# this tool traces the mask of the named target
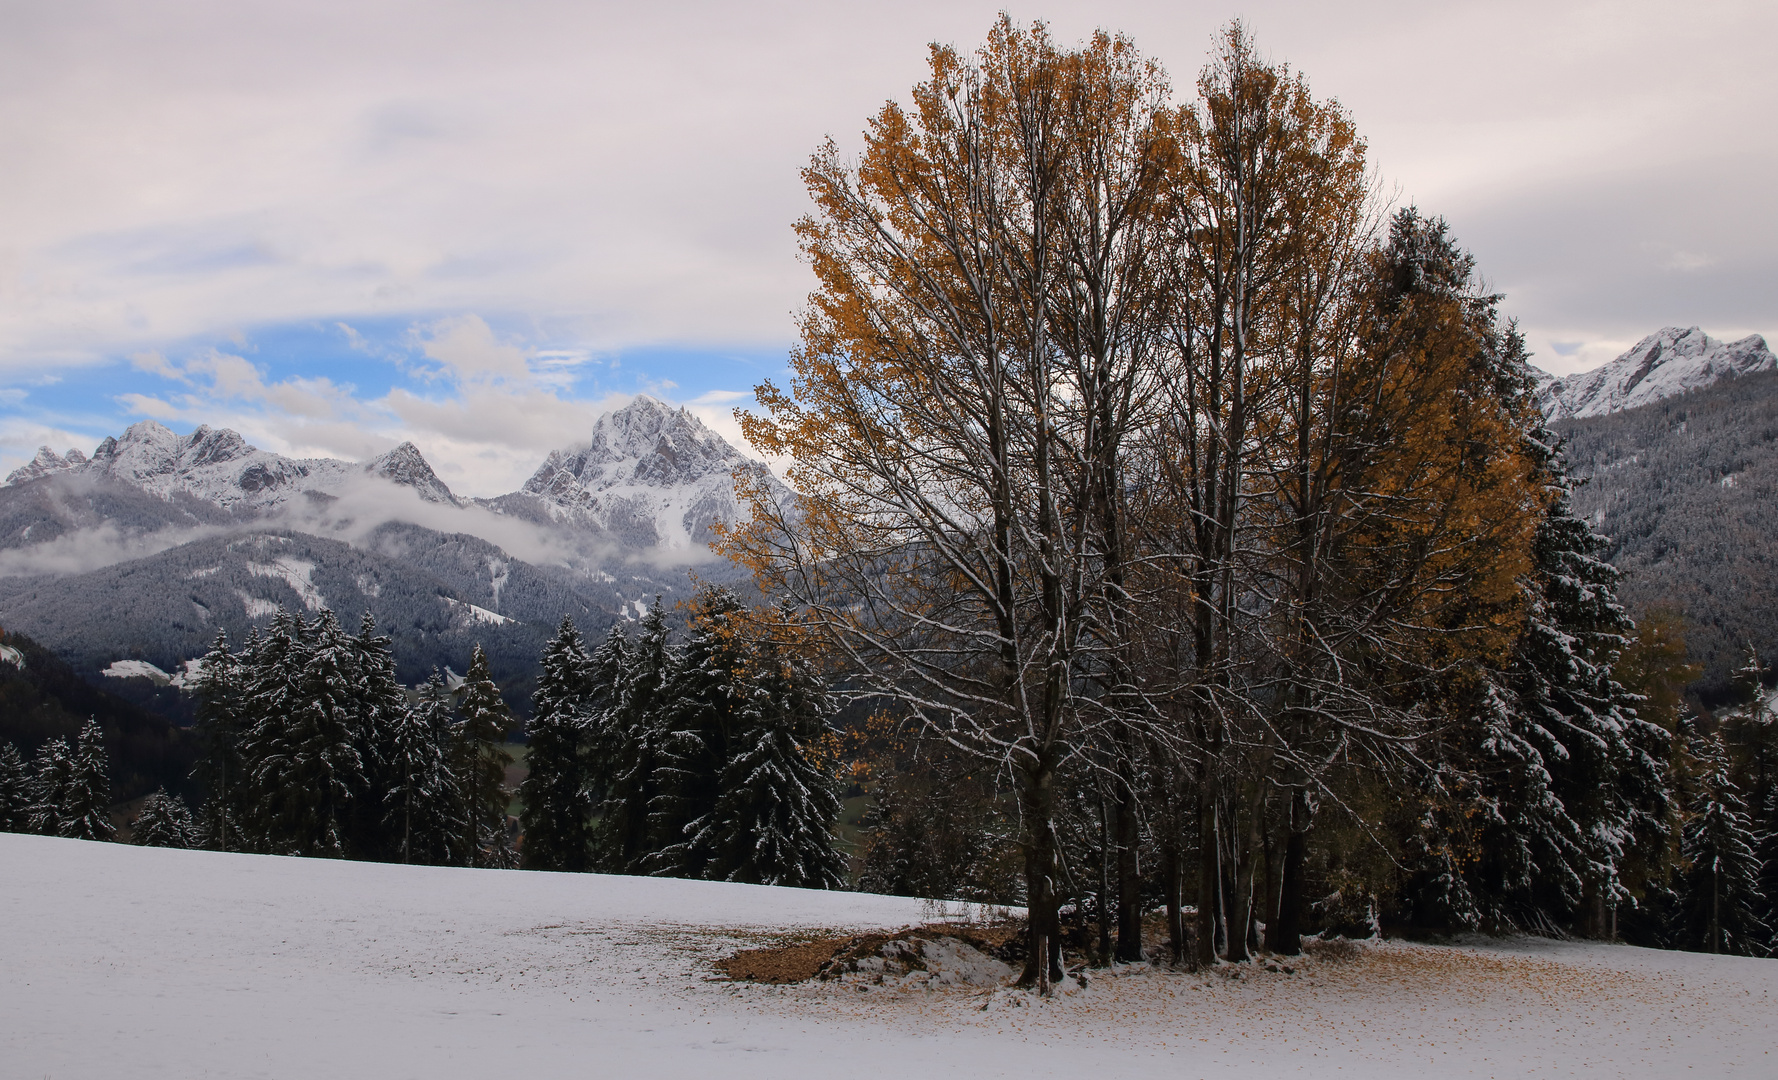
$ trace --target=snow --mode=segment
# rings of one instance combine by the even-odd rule
[[[25,659],[21,651],[13,647],[0,644],[0,662],[8,663],[21,670],[26,667]]]
[[[1549,420],[1598,416],[1644,405],[1745,374],[1778,370],[1778,359],[1757,334],[1728,344],[1704,334],[1698,326],[1686,329],[1667,327],[1643,339],[1617,359],[1594,370],[1554,379],[1538,371],[1538,402]]]
[[[112,663],[101,674],[106,677],[117,678],[132,678],[136,677],[147,678],[159,685],[168,685],[172,680],[168,673],[148,662],[139,660],[120,660]]]
[[[470,624],[501,625],[518,621],[478,606],[444,596],[445,601],[453,610],[463,613]]]
[[[308,610],[318,611],[327,606],[326,600],[311,581],[316,564],[290,557],[280,557],[269,564],[248,562],[247,568],[252,575],[267,577],[285,581],[295,592]],[[254,614],[250,606],[249,615]]]
[[[271,616],[277,612],[279,605],[273,602],[252,596],[244,591],[236,589],[236,594],[243,603],[246,614],[249,619],[254,619]]]
[[[703,882],[362,864],[156,849],[0,834],[0,1060],[19,1077],[533,1077],[825,1077],[886,1071],[923,1077],[1264,1077],[1769,1076],[1778,1071],[1770,1036],[1778,962],[1528,940],[1449,947],[1397,944],[1325,947],[1283,972],[1247,964],[1197,976],[1127,966],[1049,1001],[973,986],[879,987],[847,981],[772,987],[712,980],[713,958],[795,932],[841,934],[931,920],[942,912],[920,900]]]

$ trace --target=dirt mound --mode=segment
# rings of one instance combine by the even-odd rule
[[[880,984],[892,980],[941,984],[997,985],[1016,973],[1015,966],[1022,957],[1021,926],[964,927],[939,923],[893,932],[824,939],[742,950],[715,963],[716,969],[731,980],[777,984],[859,978]]]

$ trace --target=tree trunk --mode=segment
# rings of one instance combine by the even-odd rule
[[[1059,922],[1055,877],[1057,868],[1054,823],[1054,762],[1045,757],[1026,775],[1024,798],[1028,835],[1026,845],[1027,913],[1027,962],[1018,984],[1024,986],[1034,986],[1042,993],[1048,993],[1050,985],[1061,978],[1061,956],[1057,941]]]
[[[1219,938],[1217,923],[1220,914],[1221,846],[1217,833],[1215,780],[1213,768],[1205,767],[1200,781],[1197,814],[1199,866],[1198,877],[1196,959],[1199,967],[1213,966],[1218,958],[1217,942]]]
[[[1102,789],[1099,802],[1100,820],[1100,875],[1098,897],[1098,957],[1100,963],[1108,963],[1112,960],[1111,891],[1112,864],[1114,856],[1110,840],[1109,811]]]
[[[1128,755],[1120,755],[1116,793],[1116,805],[1118,910],[1117,961],[1125,963],[1139,962],[1143,959],[1141,883],[1139,875],[1138,854],[1139,835],[1133,771]]]
[[[1274,924],[1268,924],[1268,951],[1284,955],[1296,955],[1301,953],[1301,925],[1308,830],[1310,818],[1306,794],[1299,789],[1292,795],[1287,836],[1283,860],[1277,917]]]

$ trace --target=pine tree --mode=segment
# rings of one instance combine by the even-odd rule
[[[374,617],[367,610],[362,616],[358,635],[351,639],[355,738],[363,769],[363,779],[351,799],[351,847],[360,858],[396,859],[402,840],[390,827],[385,802],[398,780],[390,764],[396,729],[403,724],[407,711],[406,697],[398,678],[389,637],[377,634]]]
[[[16,746],[7,743],[0,745],[0,831],[19,833],[28,831],[30,827],[31,793],[31,777],[24,761]]]
[[[572,620],[564,616],[556,637],[547,644],[541,662],[542,671],[533,697],[534,709],[528,728],[527,775],[518,788],[524,864],[527,868],[578,872],[590,869],[592,857],[594,796],[590,771],[591,712],[599,689],[594,681],[594,662]]]
[[[189,688],[196,699],[196,721],[194,725],[200,748],[193,775],[208,793],[200,809],[204,834],[219,851],[240,850],[243,846],[239,823],[243,820],[248,776],[242,760],[240,744],[247,725],[243,664],[230,652],[226,634],[219,630],[209,652],[200,661],[196,678]],[[247,651],[250,656],[255,644],[250,643]]]
[[[1727,752],[1720,734],[1708,735],[1693,731],[1685,739],[1691,774],[1681,837],[1681,946],[1698,951],[1764,956],[1771,946],[1771,930],[1759,916],[1765,904],[1755,846],[1757,841],[1740,790],[1730,777]]]
[[[832,889],[844,886],[846,863],[837,848],[832,828],[842,807],[836,779],[812,760],[813,745],[825,734],[832,709],[824,682],[805,661],[768,640],[755,643],[746,662],[745,699],[731,743],[733,750],[719,777],[717,801],[709,814],[694,824],[690,848],[714,853],[703,871],[706,877],[759,884]],[[789,612],[780,612],[778,624],[787,628],[793,625]]]
[[[659,770],[662,761],[668,686],[676,680],[680,661],[678,652],[670,643],[661,599],[657,596],[650,610],[644,615],[636,642],[628,647],[617,645],[610,636],[597,655],[602,673],[616,664],[615,704],[605,711],[596,737],[609,781],[602,800],[596,839],[596,868],[609,873],[641,874],[652,851],[649,813],[660,791]]]
[[[30,790],[29,831],[42,835],[60,836],[64,820],[64,807],[72,774],[72,762],[66,739],[58,737],[47,741],[41,746],[33,763]]]
[[[467,814],[463,793],[451,766],[454,726],[451,696],[435,669],[411,707],[404,710],[390,734],[383,767],[391,785],[384,800],[387,828],[397,843],[398,858],[405,863],[448,864],[462,859],[454,854],[461,850]]]
[[[95,720],[89,719],[80,732],[70,763],[58,827],[60,836],[97,841],[110,840],[116,831],[109,814],[111,802],[111,784],[102,731]]]
[[[232,849],[283,854],[294,853],[274,816],[287,803],[280,778],[286,763],[282,758],[294,744],[290,730],[301,703],[299,686],[310,646],[304,625],[280,605],[263,634],[255,630],[244,645],[237,664],[240,699],[240,734],[236,744],[244,783],[237,785],[239,815],[234,823],[240,839],[230,845]]]
[[[645,862],[645,871],[656,876],[703,877],[716,867],[715,833],[707,830],[722,792],[722,779],[742,724],[739,713],[749,705],[744,648],[740,638],[742,607],[730,590],[707,586],[694,600],[690,630],[673,678],[664,690],[660,711],[662,730],[657,778],[658,792],[649,807],[650,852]]]
[[[287,715],[260,713],[253,779],[266,802],[265,831],[275,852],[339,858],[348,854],[346,821],[353,794],[363,786],[363,763],[357,748],[354,647],[330,611],[324,610],[306,630],[301,669],[293,683],[271,688],[263,691],[291,709]],[[285,664],[296,657],[294,649],[285,653]]]
[[[141,846],[187,849],[200,846],[201,837],[200,830],[190,810],[178,795],[169,795],[163,788],[148,796],[132,825],[131,843]]]
[[[506,810],[510,795],[504,784],[505,770],[514,760],[503,745],[513,729],[513,718],[489,674],[486,656],[479,643],[474,647],[471,663],[460,690],[459,719],[455,733],[453,767],[463,789],[467,811],[464,838],[466,865],[498,866],[507,862]]]

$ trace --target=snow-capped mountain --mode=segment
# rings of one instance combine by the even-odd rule
[[[1668,327],[1648,336],[1615,360],[1592,371],[1540,379],[1538,389],[1539,404],[1548,420],[1559,420],[1600,416],[1648,404],[1688,391],[1709,387],[1722,379],[1778,369],[1778,361],[1761,336],[1753,335],[1729,344],[1708,336],[1697,327],[1686,329]]]
[[[496,501],[510,507],[528,497],[541,503],[553,520],[598,528],[628,547],[690,552],[713,539],[712,523],[737,520],[741,513],[733,488],[737,470],[767,477],[768,483],[779,486],[761,464],[746,457],[683,408],[676,409],[647,395],[640,395],[625,407],[597,418],[588,442],[552,452],[520,492]]]
[[[370,474],[413,489],[427,502],[460,505],[411,442],[361,464],[326,458],[292,459],[251,446],[235,431],[202,426],[182,437],[154,420],[144,420],[128,428],[121,438],[106,437],[89,458],[74,449],[60,456],[48,447],[41,448],[32,462],[7,476],[7,487],[55,474],[95,476],[121,481],[165,499],[180,491],[227,509],[272,509],[306,493],[335,494],[357,478]]]

